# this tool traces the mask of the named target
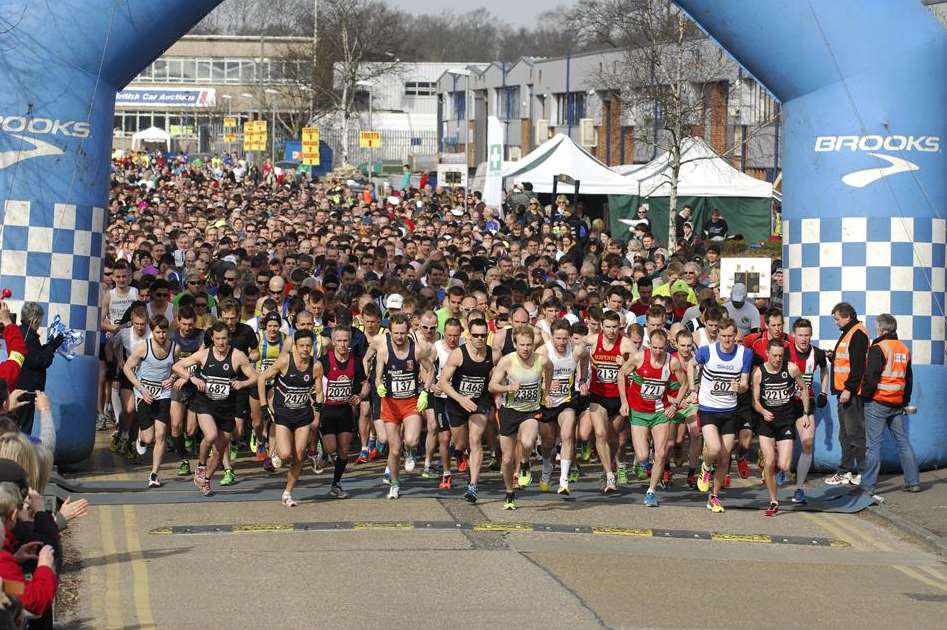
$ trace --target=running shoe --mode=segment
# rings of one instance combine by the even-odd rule
[[[693,489],[697,489],[697,475],[694,473],[689,473],[687,476],[687,484],[689,488]]]
[[[135,449],[138,456],[144,456],[147,452],[147,444],[143,444],[138,436],[135,441]]]
[[[644,496],[643,503],[646,507],[658,507],[659,505],[658,499],[655,492],[649,489]]]
[[[779,506],[778,502],[771,502],[769,506],[765,512],[765,516],[770,517],[776,516],[779,512]]]
[[[462,455],[458,461],[458,471],[461,473],[467,473],[469,465],[467,457]]]
[[[476,484],[468,484],[463,496],[465,500],[472,504],[477,502],[478,496],[478,490]]]
[[[362,449],[359,454],[355,461],[356,464],[362,464],[369,463],[370,459],[370,454],[368,450]]]
[[[602,491],[604,495],[608,495],[617,492],[616,482],[614,474],[610,474],[606,476],[606,480]]]
[[[807,504],[807,499],[804,490],[801,488],[797,488],[794,493],[791,499],[791,502],[804,505]]]
[[[828,485],[840,485],[849,483],[851,477],[851,473],[844,473],[838,472],[833,475],[825,479],[824,482]]]
[[[349,494],[343,490],[340,484],[334,483],[330,488],[329,495],[334,498],[339,499],[345,499],[349,498]]]
[[[236,480],[235,474],[233,469],[225,469],[220,485],[225,486],[229,486],[235,484]]]
[[[560,481],[558,489],[557,494],[565,496],[569,496],[570,494],[569,481],[564,482]]]
[[[203,496],[208,496],[212,494],[212,491],[210,482],[208,479],[204,479],[203,483],[200,486],[200,491]]]
[[[730,474],[726,474],[724,479],[723,486],[723,488],[729,488],[731,484],[732,479]]]
[[[257,436],[255,432],[251,431],[249,438],[249,450],[253,453],[258,453],[258,441]]]
[[[195,485],[199,488],[206,482],[206,466],[198,465],[194,474],[194,481]]]
[[[584,442],[580,451],[580,458],[586,463],[590,461],[592,454],[592,447],[591,442]]]
[[[709,492],[713,481],[713,472],[702,467],[696,482],[697,488],[700,492]]]
[[[323,456],[317,455],[312,458],[313,468],[314,474],[322,474],[326,467],[327,461]]]
[[[232,462],[238,458],[239,452],[239,448],[237,444],[232,441],[229,445],[229,457]]]
[[[257,462],[262,462],[266,459],[267,455],[267,447],[265,442],[259,442],[255,450],[255,458]]]
[[[571,482],[578,482],[581,477],[581,472],[578,464],[574,463],[569,473],[568,480]]]
[[[666,488],[670,487],[672,482],[672,471],[666,468],[663,472],[662,476],[662,480],[661,482],[663,487]]]
[[[646,468],[639,463],[636,463],[634,469],[634,474],[638,480],[644,480],[648,478],[648,473],[646,470]]]
[[[104,413],[99,413],[97,417],[97,430],[103,431],[107,430],[108,426],[108,416]]]
[[[439,489],[444,490],[450,490],[452,486],[452,475],[446,475],[441,477],[441,480],[438,486]]]
[[[396,481],[391,484],[387,497],[389,499],[400,499],[400,484]]]
[[[518,481],[518,486],[522,488],[528,487],[532,481],[532,475],[531,470],[528,466],[525,469],[521,470]]]
[[[193,450],[194,446],[194,441],[193,437],[189,436],[185,436],[184,443],[185,441],[185,447],[186,451],[190,452]]]
[[[624,485],[629,482],[627,467],[625,463],[619,463],[617,467],[617,479],[618,483]]]
[[[390,469],[386,468],[383,474],[383,482],[387,485],[391,485],[391,474]]]
[[[183,477],[192,475],[192,471],[189,462],[186,460],[182,460],[180,464],[177,472],[177,476]]]
[[[121,437],[120,432],[116,431],[112,433],[110,438],[109,449],[112,453],[118,453],[120,449],[121,445]]]
[[[853,475],[850,475],[850,478],[848,482],[851,485],[860,486],[862,478],[861,474],[857,474]]]
[[[784,485],[786,480],[786,473],[782,470],[778,470],[775,476],[777,486],[780,487]]]
[[[264,459],[262,466],[264,470],[269,473],[275,472],[275,468],[272,462],[272,458],[267,455]]]
[[[160,482],[156,473],[151,473],[149,479],[148,488],[158,488],[162,486],[162,483]]]
[[[902,491],[910,493],[918,493],[922,490],[920,484],[911,484],[903,486]]]
[[[749,477],[750,473],[750,469],[748,461],[746,456],[740,456],[737,461],[738,472],[741,479],[745,479]]]
[[[381,455],[380,449],[376,447],[369,450],[369,461],[373,462],[378,459]]]
[[[298,506],[298,504],[293,498],[290,491],[284,491],[282,494],[281,503],[286,507],[292,508]]]
[[[539,483],[539,491],[543,493],[550,492],[552,487],[550,486],[551,480],[551,475],[541,475]]]
[[[408,451],[406,454],[404,464],[404,468],[406,472],[413,472],[416,467],[416,462],[415,455],[413,451]]]
[[[504,510],[516,510],[517,508],[515,501],[515,497],[512,493],[508,493],[504,500],[503,507]]]
[[[430,466],[426,466],[423,470],[421,476],[425,479],[431,479],[436,477],[436,474]]]
[[[707,505],[706,504],[707,509],[714,513],[721,513],[726,512],[724,508],[718,497],[714,495],[711,495],[708,500]]]
[[[282,460],[278,454],[273,454],[271,458],[271,462],[274,469],[277,470],[282,467]]]
[[[490,471],[497,472],[501,470],[501,458],[496,456],[496,454],[494,454],[491,459],[490,463],[488,467]]]

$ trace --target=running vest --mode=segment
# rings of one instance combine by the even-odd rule
[[[145,335],[140,337],[135,334],[132,326],[123,329],[119,332],[120,336],[120,340],[123,352],[123,361],[127,359],[138,346],[146,342],[150,337],[150,329],[146,329]]]
[[[460,346],[462,354],[462,363],[454,372],[451,379],[451,385],[459,395],[469,397],[472,401],[477,402],[487,394],[487,384],[493,364],[489,349],[486,350],[486,355],[483,361],[475,362],[465,346]]]
[[[652,365],[652,353],[650,349],[643,349],[644,358],[642,365],[635,369],[630,376],[626,391],[627,397],[631,410],[646,413],[654,413],[665,410],[666,392],[671,376],[670,364],[671,360],[670,355],[666,355],[663,364],[657,368]]]
[[[314,414],[312,406],[312,389],[314,384],[312,376],[312,365],[311,361],[305,372],[297,368],[292,354],[290,354],[287,371],[285,375],[281,373],[276,376],[275,380],[273,404],[277,417],[295,423],[311,420]]]
[[[506,356],[515,352],[514,340],[513,327],[509,327],[504,329],[507,331],[505,336],[504,341],[503,347],[501,352],[501,356]]]
[[[519,389],[514,392],[506,392],[504,407],[517,411],[524,412],[538,411],[540,407],[540,401],[542,374],[542,364],[538,357],[534,356],[534,362],[532,367],[525,365],[517,354],[513,354],[507,376],[507,380],[511,383],[519,383]]]
[[[238,373],[233,366],[233,353],[234,349],[230,347],[225,357],[221,359],[217,358],[213,348],[209,349],[206,360],[201,368],[202,379],[206,381],[206,390],[204,394],[209,401],[225,408],[228,402],[232,402],[232,392],[231,383],[238,378]]]
[[[891,406],[901,406],[904,402],[904,395],[907,382],[906,378],[908,364],[910,360],[910,352],[904,343],[896,339],[884,339],[876,344],[882,351],[885,361],[883,371],[871,400]]]
[[[395,399],[409,399],[418,396],[418,364],[415,358],[415,341],[408,336],[408,352],[406,358],[401,359],[396,356],[390,336],[387,336],[386,341],[388,353],[388,358],[384,378],[386,388],[389,396]]]
[[[786,422],[795,420],[794,400],[797,388],[795,380],[789,373],[785,366],[776,373],[770,373],[766,365],[761,365],[760,369],[761,373],[760,396],[760,402],[763,407],[774,414],[774,422]]]
[[[174,362],[174,343],[170,342],[169,351],[166,357],[160,359],[155,355],[153,343],[150,339],[145,342],[147,347],[145,356],[139,364],[137,371],[137,376],[142,386],[154,399],[159,400],[169,399],[171,394],[170,388],[164,388],[162,382],[171,377],[171,368]],[[136,398],[142,398],[141,392],[135,390]]]
[[[119,324],[128,308],[135,302],[138,301],[138,289],[133,287],[128,287],[128,292],[124,295],[120,295],[116,288],[109,289],[109,307],[108,312],[109,320],[114,324]]]
[[[814,373],[817,366],[816,355],[816,348],[812,345],[804,356],[794,343],[789,346],[788,358],[789,362],[795,364],[800,371],[806,384],[808,397],[809,399],[813,399],[815,395],[812,384]],[[797,387],[796,397],[801,399],[801,393]]]
[[[261,373],[275,363],[282,351],[285,340],[281,332],[277,341],[273,342],[268,340],[264,332],[259,338],[257,349],[260,357],[256,364],[257,371]]]
[[[190,338],[182,336],[179,331],[174,331],[171,336],[174,345],[175,355],[175,360],[179,360],[187,357],[198,351],[201,347],[204,336],[200,330],[196,329]],[[192,365],[189,369],[191,375],[197,374],[198,365]]]
[[[434,377],[434,383],[438,380],[441,372],[444,368],[451,353],[451,349],[448,348],[443,340],[439,340],[434,343],[434,348],[437,355],[437,359],[434,363],[434,368],[435,372]],[[446,394],[443,393],[435,396],[439,398],[447,398]]]
[[[860,322],[856,322],[845,334],[839,341],[835,349],[835,353],[833,361],[833,386],[835,390],[841,391],[845,391],[845,382],[848,378],[851,371],[851,367],[849,351],[849,345],[852,338],[856,332],[860,332],[868,336],[867,328]],[[861,394],[861,386],[859,385],[857,394]]]
[[[167,303],[164,312],[158,313],[154,312],[153,307],[153,303],[149,302],[146,306],[146,311],[148,315],[149,319],[157,315],[163,315],[167,319],[169,323],[174,321],[174,305],[170,302]]]
[[[591,356],[592,371],[589,392],[594,395],[609,398],[615,398],[619,396],[617,383],[618,373],[622,361],[621,352],[621,337],[617,337],[611,349],[604,349],[604,335],[599,333],[594,350]]]
[[[733,357],[729,359],[724,359],[719,351],[719,342],[706,347],[708,358],[702,365],[698,397],[698,403],[701,410],[708,412],[725,412],[734,411],[737,407],[737,392],[732,389],[732,381],[741,377],[744,372],[744,368],[746,353],[750,351],[744,346],[736,344],[734,348]],[[696,359],[700,362],[701,355],[699,351]]]
[[[577,365],[574,355],[573,344],[568,342],[564,356],[560,356],[557,352],[553,343],[547,340],[546,345],[548,357],[552,364],[552,380],[544,404],[547,408],[554,408],[571,401],[573,396],[573,390]]]
[[[325,393],[324,405],[334,406],[350,405],[353,392],[355,373],[355,358],[351,353],[346,361],[340,362],[337,358],[334,350],[329,352],[322,358],[325,375],[324,379]]]

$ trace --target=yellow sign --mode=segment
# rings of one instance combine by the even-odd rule
[[[256,121],[249,121],[244,124],[244,151],[250,152],[253,151],[265,151],[267,147],[267,125],[265,120],[260,120]]]
[[[235,117],[225,116],[223,126],[226,128],[237,128],[237,118]]]
[[[320,141],[320,128],[304,128],[302,131],[302,143],[301,160],[303,165],[312,166],[316,166],[320,165],[319,145]]]
[[[359,135],[359,144],[360,148],[380,148],[382,144],[381,137],[381,133],[377,131],[362,131]]]
[[[227,143],[232,143],[236,142],[237,138],[237,134],[232,132],[227,132],[225,133],[224,134],[224,141]]]

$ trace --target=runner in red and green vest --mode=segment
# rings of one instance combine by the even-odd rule
[[[654,460],[652,469],[658,472],[651,475],[648,490],[644,498],[644,505],[657,508],[658,502],[655,489],[664,467],[667,454],[667,441],[670,434],[670,422],[688,391],[688,381],[679,359],[667,353],[667,333],[661,328],[650,332],[650,347],[632,354],[619,371],[619,394],[621,401],[620,415],[627,416],[631,411],[630,418],[633,443],[639,463],[647,461],[649,452],[649,432],[654,444]]]

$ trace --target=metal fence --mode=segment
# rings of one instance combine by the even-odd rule
[[[381,147],[372,150],[359,147],[359,131],[357,127],[348,131],[349,162],[355,165],[371,161],[378,163],[385,161],[396,161],[404,164],[412,155],[429,157],[437,154],[437,131],[381,130]],[[342,155],[342,130],[338,128],[323,128],[321,132],[321,140],[327,143],[333,149],[335,166],[341,165]]]

